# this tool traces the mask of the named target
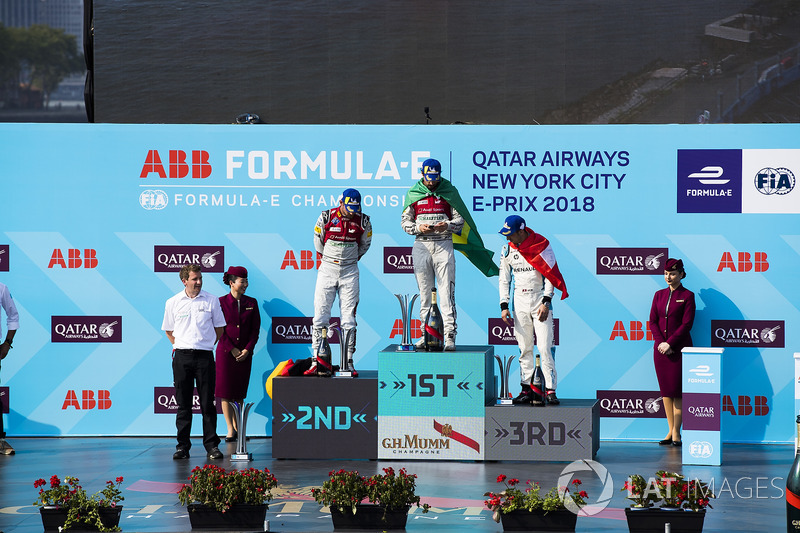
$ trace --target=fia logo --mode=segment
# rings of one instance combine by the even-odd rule
[[[146,210],[160,210],[165,208],[168,204],[169,199],[167,193],[162,190],[156,190],[146,190],[141,193],[139,199],[140,206]]]
[[[760,170],[756,175],[754,181],[755,188],[761,193],[765,195],[785,195],[792,191],[796,182],[794,174],[787,168],[779,167],[781,168],[765,168]]]

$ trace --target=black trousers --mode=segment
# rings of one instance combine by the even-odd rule
[[[191,446],[190,435],[191,435],[193,390],[196,384],[198,392],[203,425],[203,444],[207,451],[218,446],[220,440],[216,432],[217,414],[214,399],[216,378],[214,356],[213,351],[175,349],[173,356],[172,367],[178,407],[176,417],[177,439],[177,449],[189,450]]]

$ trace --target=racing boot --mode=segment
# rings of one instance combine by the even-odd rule
[[[346,360],[341,361],[344,367],[342,370],[351,372],[352,377],[358,377],[358,373],[354,367],[353,358],[355,350],[356,336],[356,328],[347,330],[345,343],[346,345]]]
[[[518,396],[512,399],[512,404],[517,405],[531,405],[534,397],[534,393],[529,384],[522,384],[522,389]]]

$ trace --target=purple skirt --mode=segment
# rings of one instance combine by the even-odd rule
[[[246,397],[251,374],[252,360],[252,355],[242,362],[237,362],[229,351],[222,351],[218,346],[216,353],[216,379],[215,396],[219,398],[224,398],[232,400],[242,400]]]
[[[655,346],[654,348],[654,364],[660,390],[662,397],[677,398],[682,397],[681,383],[682,367],[682,356],[679,348],[677,351],[673,347],[673,353],[670,355],[661,354]]]

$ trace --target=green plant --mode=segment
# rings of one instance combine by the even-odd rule
[[[382,469],[385,474],[377,474],[368,478],[359,475],[358,471],[347,471],[343,469],[329,472],[329,477],[320,488],[313,488],[311,492],[316,502],[328,507],[337,509],[341,512],[355,514],[357,505],[365,500],[382,506],[387,509],[401,510],[411,505],[416,505],[423,508],[423,513],[427,513],[430,506],[426,504],[420,505],[420,497],[415,494],[416,482],[416,474],[407,474],[406,469],[401,469],[397,474],[392,467]]]
[[[542,497],[539,483],[528,480],[524,491],[516,487],[520,484],[520,479],[510,478],[503,474],[497,477],[497,483],[503,483],[506,488],[499,493],[487,492],[483,495],[488,498],[484,503],[493,513],[493,518],[496,522],[500,522],[500,514],[508,513],[515,510],[525,510],[529,511],[542,510],[547,512],[566,509],[565,500],[568,496],[579,509],[586,505],[585,499],[589,495],[584,491],[577,488],[583,483],[578,479],[572,480],[573,492],[567,487],[553,487]]]
[[[202,467],[195,467],[188,478],[189,484],[184,484],[178,492],[178,498],[181,504],[200,503],[214,508],[218,511],[225,512],[234,504],[265,504],[272,499],[271,489],[277,486],[277,481],[274,475],[266,468],[260,470],[253,468],[228,471],[216,465],[206,465]]]
[[[63,483],[57,475],[52,475],[49,481],[49,488],[45,488],[48,482],[40,478],[34,482],[34,487],[39,489],[39,495],[33,505],[44,507],[53,507],[67,510],[67,520],[62,528],[67,529],[82,524],[95,526],[101,531],[120,531],[119,527],[106,527],[101,520],[99,509],[104,508],[115,508],[120,501],[124,500],[120,488],[124,477],[117,477],[115,481],[107,481],[105,488],[89,496],[80,484],[78,477],[66,476]]]
[[[660,507],[679,508],[696,511],[707,508],[713,508],[710,504],[710,499],[716,498],[708,484],[697,479],[687,481],[683,475],[677,473],[661,470],[656,472],[655,476],[646,480],[643,476],[636,474],[629,476],[622,490],[628,492],[627,498],[633,501],[632,507],[652,507],[658,503]]]

